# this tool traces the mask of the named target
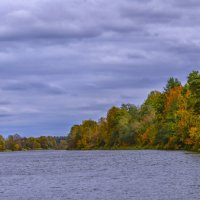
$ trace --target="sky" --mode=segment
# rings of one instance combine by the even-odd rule
[[[177,77],[183,84],[187,81],[187,76],[191,71],[200,69],[200,0],[194,0],[81,0],[0,0],[0,134],[6,136],[17,133],[23,136],[55,135],[62,136],[67,134],[73,124],[79,124],[82,120],[89,119],[97,120],[101,117],[106,115],[107,110],[112,106],[119,106],[123,103],[132,103],[136,105],[141,105],[150,91],[155,90],[162,91],[169,77]]]

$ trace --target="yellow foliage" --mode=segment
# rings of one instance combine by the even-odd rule
[[[200,129],[197,127],[191,127],[189,131],[189,135],[191,139],[193,144],[200,145]]]
[[[166,93],[165,110],[165,112],[169,112],[167,111],[171,110],[172,106],[175,102],[178,102],[178,99],[181,95],[182,90],[182,86],[177,86],[179,87],[172,88],[171,91],[170,89],[168,93]]]
[[[20,145],[19,144],[15,144],[14,147],[15,152],[16,151],[20,150]]]

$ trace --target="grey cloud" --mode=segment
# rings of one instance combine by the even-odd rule
[[[6,118],[11,116],[13,115],[7,114],[0,114],[0,118]]]
[[[18,7],[7,13],[2,16],[4,23],[0,23],[0,40],[5,41],[15,41],[35,39],[52,40],[64,39],[67,40],[76,39],[80,39],[98,37],[105,33],[110,31],[122,33],[144,31],[140,26],[134,25],[131,21],[121,17],[117,12],[122,3],[118,1],[116,7],[109,3],[95,3],[91,1],[86,2],[80,0],[80,5],[70,0],[68,4],[63,1],[56,2],[54,0],[50,3],[47,1],[41,2],[39,7],[37,9],[33,6],[32,8],[28,6],[27,2],[22,8]],[[137,13],[133,12],[138,16],[146,13]],[[116,13],[110,11],[111,9],[115,9]],[[147,18],[154,16],[150,12],[150,16],[147,16]],[[107,8],[102,6],[108,6]],[[126,10],[129,14],[130,12]]]
[[[182,8],[189,9],[196,9],[194,8],[199,9],[200,3],[198,0],[185,0],[187,1],[179,0],[175,1],[173,0],[172,3],[177,6]]]
[[[93,29],[93,27],[84,27],[81,29],[78,27],[67,27],[67,23],[65,28],[61,26],[63,25],[54,25],[50,26],[46,24],[33,27],[30,25],[28,23],[26,27],[19,27],[19,29],[13,29],[9,27],[4,30],[5,31],[0,31],[0,40],[7,41],[25,40],[34,39],[41,39],[45,40],[52,39],[60,40],[63,39],[67,40],[75,38],[76,39],[86,38],[97,37],[100,33],[102,33],[97,30]]]
[[[140,1],[122,0],[110,1],[102,0],[96,1],[86,0],[32,0],[28,1],[22,0],[11,1],[1,0],[0,5],[0,58],[0,129],[3,134],[19,133],[23,135],[46,134],[62,135],[66,134],[72,124],[79,123],[84,119],[96,119],[105,115],[108,108],[113,105],[120,106],[121,103],[133,103],[137,105],[141,104],[151,90],[162,90],[168,78],[173,75],[185,82],[187,74],[193,70],[198,70],[200,62],[199,53],[200,40],[198,27],[200,14],[197,8],[199,3],[195,1],[172,1],[150,0]]]
[[[168,48],[170,49],[168,50],[173,51],[179,54],[183,54],[187,56],[193,54],[197,55],[198,54],[200,53],[200,45],[189,43],[191,44],[182,44],[176,45],[178,44],[170,45],[172,46]]]
[[[181,17],[180,13],[175,12],[177,11],[166,10],[166,8],[159,9],[159,8],[152,7],[150,3],[150,6],[139,6],[139,7],[136,5],[132,6],[128,5],[123,7],[121,10],[122,17],[123,16],[124,16],[128,17],[134,21],[132,22],[138,23],[144,22],[147,26],[150,23],[167,23],[173,21],[171,20],[176,20]]]
[[[83,23],[81,19],[77,15],[79,11],[78,10],[76,14],[72,12],[73,17],[69,15],[70,9],[64,1],[60,1],[66,9],[63,9],[62,6],[56,9],[58,2],[55,2],[49,5],[49,2],[41,3],[41,8],[37,9],[33,7],[31,8],[28,7],[23,9],[17,8],[10,12],[2,16],[4,23],[0,23],[0,39],[5,41],[5,40],[9,41],[16,40],[27,40],[31,38],[34,39],[43,39],[48,40],[49,38],[54,39],[59,39],[66,38],[64,39],[75,38],[89,38],[99,36],[100,32],[95,26],[95,24]],[[25,5],[29,5],[26,2]],[[54,14],[53,9],[55,12]],[[55,18],[58,17],[58,19]]]
[[[95,85],[87,86],[83,86],[85,90],[89,91],[93,91],[98,90],[96,91],[103,90],[114,90],[114,89],[118,90],[122,89],[126,89],[133,88],[131,89],[137,88],[141,88],[139,89],[146,88],[153,88],[151,87],[160,81],[158,78],[158,80],[146,78],[145,77],[140,79],[136,78],[129,77],[127,74],[126,77],[121,77],[119,76],[114,79],[98,83],[98,81]]]
[[[8,91],[25,92],[29,91],[30,92],[48,94],[52,95],[57,95],[64,94],[65,92],[63,89],[57,86],[50,85],[42,82],[16,82],[14,83],[9,83],[2,87],[2,90]]]
[[[7,100],[0,100],[0,106],[5,105],[10,105],[11,103],[11,101]]]
[[[109,103],[97,103],[93,102],[92,104],[79,106],[78,107],[78,104],[76,108],[72,108],[73,111],[76,110],[79,112],[82,111],[88,111],[97,112],[101,111],[105,109],[109,109],[111,106],[115,106]],[[70,110],[70,109],[71,108],[67,109]]]

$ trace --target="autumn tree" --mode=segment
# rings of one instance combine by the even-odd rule
[[[138,138],[142,144],[149,145],[151,146],[155,144],[155,138],[157,137],[159,124],[163,118],[164,104],[164,94],[158,91],[151,91],[144,103],[142,105],[140,109],[140,123],[139,138]]]
[[[49,148],[48,143],[48,138],[44,136],[42,136],[38,138],[38,142],[40,143],[42,149],[48,149]]]
[[[22,149],[21,144],[21,137],[17,134],[13,135],[8,136],[8,139],[6,141],[6,149],[14,151],[18,151]]]
[[[167,82],[163,92],[156,91],[152,91],[144,102],[140,107],[137,107],[132,104],[124,104],[120,107],[113,107],[109,109],[105,118],[101,118],[98,123],[90,120],[83,121],[83,123],[79,125],[73,126],[67,139],[69,147],[78,148],[99,148],[104,147],[108,148],[129,146],[134,145],[141,145],[147,147],[152,147],[168,149],[189,149],[197,151],[200,151],[200,77],[199,72],[195,71],[190,73],[186,85],[182,86],[180,81],[176,78],[171,77]]]
[[[29,149],[33,150],[40,149],[41,148],[41,144],[39,143],[38,139],[31,137],[27,139],[26,142],[26,148]]]
[[[181,82],[176,78],[170,77],[167,82],[166,86],[164,87],[164,91],[167,92],[172,89],[177,87],[181,86]]]
[[[191,97],[192,106],[195,114],[200,115],[200,73],[197,71],[193,71],[193,72],[189,74],[188,78],[188,82],[189,88],[191,92],[192,96]]]
[[[79,148],[78,146],[78,142],[81,138],[81,126],[79,125],[76,125],[72,126],[72,127],[69,134],[67,138],[67,148],[70,149]]]

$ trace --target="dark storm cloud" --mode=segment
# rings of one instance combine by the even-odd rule
[[[1,0],[0,5],[0,98],[0,132],[4,134],[19,133],[23,135],[60,134],[66,134],[72,124],[79,123],[84,119],[88,118],[97,120],[100,116],[105,116],[108,108],[113,105],[119,106],[123,103],[130,103],[141,104],[151,90],[162,90],[168,78],[173,75],[185,83],[187,74],[191,71],[199,69],[200,38],[199,33],[200,6],[199,1],[191,0],[171,0],[167,1],[155,0],[118,0],[114,1],[108,0],[50,0],[17,0],[13,1]]]

